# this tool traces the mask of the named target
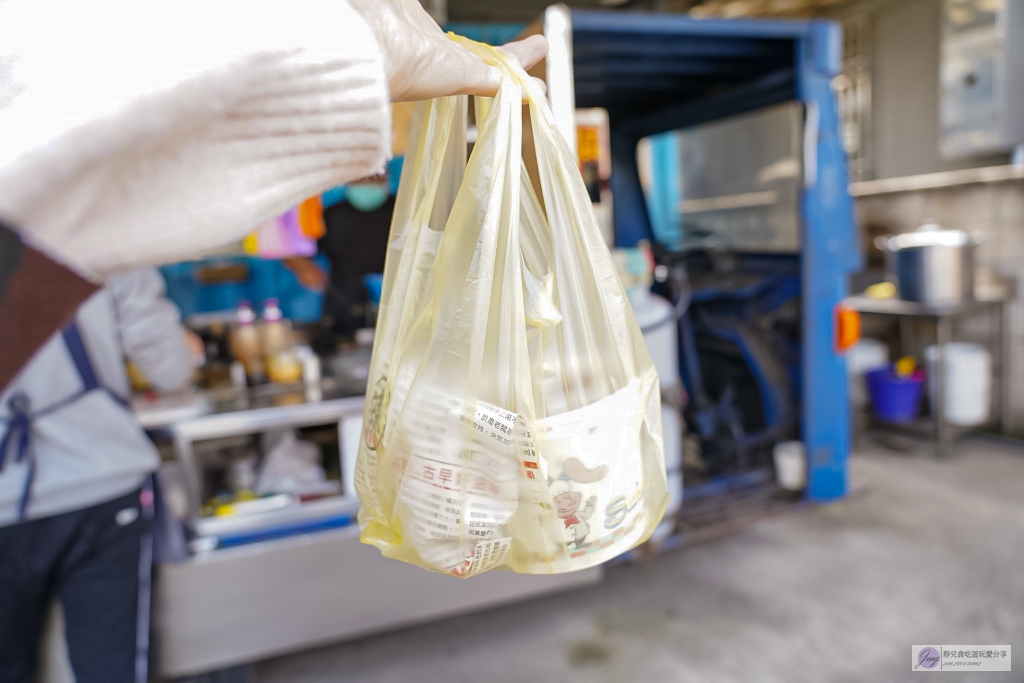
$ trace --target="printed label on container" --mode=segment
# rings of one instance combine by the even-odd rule
[[[511,537],[505,537],[477,543],[473,556],[471,571],[473,575],[488,571],[501,565],[507,556],[511,543]]]
[[[643,481],[639,434],[640,407],[639,382],[633,381],[623,389],[586,407],[548,418],[538,423],[536,432],[537,446],[547,464],[548,488],[570,561],[582,558],[587,565],[600,563],[630,548],[644,532]],[[546,562],[553,558],[538,558],[538,562]]]
[[[408,459],[396,458],[394,463],[403,470],[397,501],[408,513],[402,515],[408,541],[416,548],[422,558],[436,568],[461,574],[471,571],[466,561],[474,557],[478,542],[498,538],[518,507],[518,484],[522,467],[516,456],[515,433],[519,415],[479,401],[472,421],[462,414],[462,403],[437,392],[431,401],[408,402],[402,414],[402,433],[388,448],[410,452]],[[466,460],[459,445],[471,439],[471,456]]]

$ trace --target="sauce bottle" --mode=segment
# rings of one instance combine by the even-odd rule
[[[229,349],[234,358],[242,363],[252,384],[261,383],[265,377],[261,348],[260,337],[255,325],[256,316],[248,301],[241,301],[236,312],[236,319],[229,338]]]
[[[266,371],[270,381],[285,383],[294,382],[301,378],[302,367],[299,359],[293,348],[294,345],[290,321],[284,318],[276,299],[270,298],[264,302],[263,323],[259,329],[261,350],[266,363]]]

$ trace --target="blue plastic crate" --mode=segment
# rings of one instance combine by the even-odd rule
[[[321,317],[323,302],[323,293],[310,290],[301,285],[294,274],[279,260],[245,256],[213,258],[167,265],[160,268],[167,284],[167,296],[177,304],[185,318],[194,314],[234,310],[242,300],[250,301],[259,312],[263,301],[269,298],[276,298],[285,317],[300,323],[314,322]],[[232,282],[209,285],[200,283],[196,278],[197,271],[205,265],[245,265],[248,269],[248,279],[243,282]],[[326,271],[330,265],[324,256],[319,255],[314,260]]]

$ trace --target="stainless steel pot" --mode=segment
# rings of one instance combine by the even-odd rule
[[[946,230],[934,222],[927,222],[915,231],[888,237],[881,236],[875,240],[876,246],[886,253],[888,270],[895,279],[899,296],[904,300],[936,305],[949,305],[973,298],[975,246],[983,239],[980,233],[971,234],[961,230]]]

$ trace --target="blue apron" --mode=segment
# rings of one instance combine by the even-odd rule
[[[32,412],[31,399],[23,392],[15,392],[8,400],[10,415],[6,420],[7,424],[0,442],[0,473],[4,468],[13,450],[12,461],[16,463],[27,462],[27,474],[18,508],[18,521],[24,521],[31,500],[32,488],[36,471],[36,464],[32,440],[32,426],[34,421],[71,405],[93,391],[104,391],[127,410],[129,403],[115,392],[100,384],[76,323],[73,319],[62,331],[63,338],[83,387],[77,392],[51,405]]]

